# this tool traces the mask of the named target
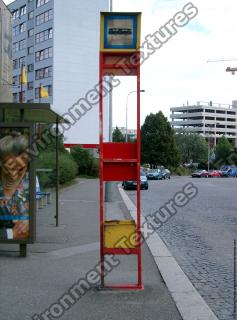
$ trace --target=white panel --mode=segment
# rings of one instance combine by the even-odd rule
[[[54,60],[53,101],[54,108],[61,114],[66,113],[70,107],[80,99],[85,97],[88,91],[92,89],[98,84],[99,78],[99,55],[100,21],[100,11],[109,11],[109,0],[99,0],[101,1],[89,0],[85,1],[81,0],[71,0],[67,2],[64,0],[56,0],[54,3]],[[64,133],[66,139],[65,143],[96,144],[99,142],[99,104],[96,104],[77,121],[69,130]],[[108,126],[108,119],[106,121],[104,129],[105,140],[107,140]],[[105,113],[108,112],[108,99],[104,99]]]

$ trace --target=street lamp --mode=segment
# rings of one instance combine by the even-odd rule
[[[128,142],[128,99],[131,94],[136,92],[137,94],[137,91],[135,90],[130,92],[129,92],[127,96],[126,103],[126,134],[125,138],[126,137],[125,141]],[[141,90],[139,91],[144,93],[145,91],[146,90]]]

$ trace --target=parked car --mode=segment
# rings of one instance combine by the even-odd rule
[[[232,168],[228,169],[226,172],[222,172],[222,176],[225,177],[237,177],[237,168]]]
[[[200,178],[204,177],[207,178],[208,176],[208,172],[205,170],[200,170],[193,172],[192,177],[193,178]]]
[[[209,178],[214,177],[221,177],[222,175],[220,171],[218,170],[211,170],[209,171],[208,172],[208,176]]]
[[[168,169],[164,169],[163,171],[162,169],[161,175],[162,173],[162,178],[163,180],[168,179],[170,179],[171,175],[171,173]]]
[[[123,181],[122,185],[124,189],[124,190],[133,189],[137,189],[137,181],[133,180],[126,180],[128,181]],[[148,180],[144,172],[142,171],[141,170],[140,177],[140,188],[146,190],[148,190]]]
[[[148,180],[158,180],[161,175],[161,170],[157,169],[151,169],[153,170],[149,170],[146,175]]]
[[[224,165],[220,168],[221,176],[225,177],[223,176],[226,176],[227,173],[230,169],[234,169],[237,168],[233,165]]]

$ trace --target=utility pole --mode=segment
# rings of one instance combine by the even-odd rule
[[[113,112],[112,107],[113,100],[112,99],[112,95],[113,91],[112,89],[109,93],[109,138],[109,142],[112,142],[113,125],[112,120],[113,120],[112,113]],[[111,202],[111,195],[112,183],[114,182],[107,181],[109,182],[105,182],[105,202]],[[110,0],[109,3],[109,11],[112,12],[113,10],[113,0]],[[109,77],[109,81],[112,85],[112,76]]]

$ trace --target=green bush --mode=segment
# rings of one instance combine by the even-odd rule
[[[74,160],[77,164],[78,168],[78,174],[90,176],[97,177],[99,173],[99,165],[98,160],[94,158],[91,154],[89,150],[84,149],[80,147],[76,147],[72,149],[71,150],[71,154]]]
[[[178,167],[173,170],[173,174],[179,176],[190,176],[192,172],[192,170],[187,168],[182,167]]]
[[[43,152],[42,152],[37,160],[37,168],[44,169],[52,169],[52,172],[38,172],[37,175],[38,175],[41,187],[45,188],[50,187],[54,187],[56,183],[56,159],[55,152],[49,151],[50,152],[45,151]],[[77,176],[77,165],[70,154],[67,152],[60,153],[62,152],[59,153],[59,182],[60,184],[64,184],[71,181],[72,180]]]

